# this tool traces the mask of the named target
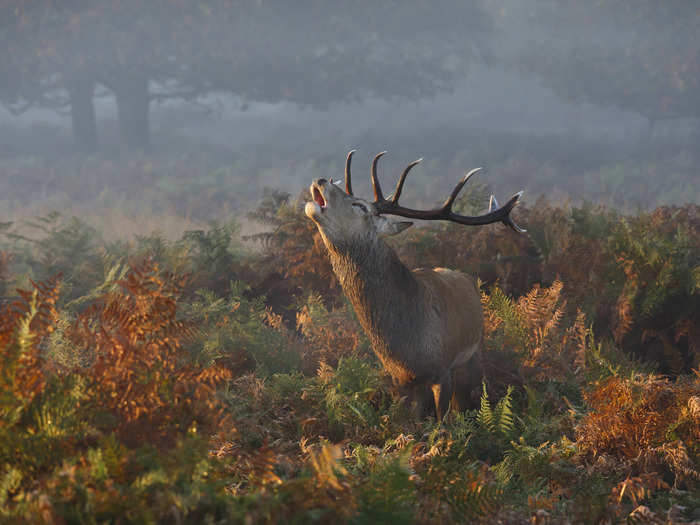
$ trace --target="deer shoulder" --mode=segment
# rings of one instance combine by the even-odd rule
[[[434,329],[444,336],[444,344],[450,348],[449,354],[455,354],[464,351],[472,350],[472,355],[476,350],[475,345],[480,344],[483,336],[483,315],[480,295],[475,278],[460,272],[445,268],[438,268],[430,269],[420,268],[413,271],[416,278],[426,289],[428,299],[433,306],[434,318]]]

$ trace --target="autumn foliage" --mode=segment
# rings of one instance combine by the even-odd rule
[[[147,436],[152,443],[172,444],[172,439],[180,432],[192,428],[211,432],[223,427],[225,415],[215,391],[232,377],[228,370],[215,364],[203,369],[183,360],[183,343],[194,336],[197,326],[177,319],[177,302],[186,281],[167,272],[161,273],[156,265],[147,264],[133,269],[120,284],[121,291],[106,294],[79,315],[70,336],[76,349],[84,354],[90,363],[86,370],[98,391],[98,396],[115,417],[115,431],[125,440],[142,440]]]
[[[32,244],[14,237],[1,247],[4,300],[0,314],[0,510],[3,520],[66,523],[91,521],[265,523],[285,522],[402,523],[502,522],[507,523],[612,523],[627,519],[674,523],[697,519],[700,455],[700,380],[697,374],[700,235],[697,207],[667,208],[628,217],[593,207],[562,209],[540,205],[520,210],[531,233],[517,237],[495,226],[475,231],[450,227],[420,228],[393,243],[408,265],[442,265],[479,273],[486,328],[484,345],[486,377],[478,410],[449,414],[444,422],[416,419],[384,373],[334,279],[314,229],[283,196],[271,196],[257,214],[271,230],[254,238],[256,251],[247,252],[232,226],[190,233],[177,242],[147,236],[122,245],[100,245],[78,221],[52,226]]]

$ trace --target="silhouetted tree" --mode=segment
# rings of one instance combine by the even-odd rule
[[[76,145],[83,150],[94,150],[97,144],[93,97],[107,89],[115,95],[121,132],[126,146],[148,148],[150,138],[148,114],[150,101],[176,97],[197,98],[213,91],[231,92],[251,101],[289,101],[323,107],[338,101],[369,96],[390,97],[421,97],[449,87],[453,80],[463,75],[470,60],[486,49],[484,43],[489,32],[489,20],[477,0],[402,1],[316,0],[283,1],[227,0],[124,0],[117,2],[82,0],[67,2],[8,0],[2,7],[1,52],[9,58],[0,67],[0,99],[16,114],[30,107],[70,108]]]
[[[569,100],[628,110],[648,118],[651,127],[658,120],[676,118],[700,118],[700,10],[696,0],[679,0],[674,2],[605,0],[595,2],[537,0],[526,4],[514,3],[498,12],[506,32],[512,27],[525,28],[526,37],[518,36],[517,45],[508,47],[508,60],[524,71],[533,72],[540,76],[545,84]]]

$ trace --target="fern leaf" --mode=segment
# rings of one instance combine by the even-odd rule
[[[8,496],[20,487],[23,477],[22,473],[19,469],[13,468],[8,468],[6,472],[0,477],[0,510],[4,507],[8,500]]]
[[[28,351],[31,347],[34,340],[35,336],[31,328],[32,321],[38,312],[38,290],[34,289],[32,293],[31,298],[28,302],[28,311],[19,323],[17,339],[21,355]]]
[[[482,381],[483,392],[480,401],[480,408],[477,415],[477,421],[480,427],[491,433],[495,432],[496,428],[494,413],[491,407],[488,394],[485,383]]]
[[[499,432],[504,435],[511,435],[515,430],[515,416],[512,410],[512,401],[513,387],[509,385],[506,394],[498,403],[495,410],[496,418],[497,420],[496,427]]]

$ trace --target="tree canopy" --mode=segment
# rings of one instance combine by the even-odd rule
[[[123,0],[112,2],[81,0],[68,3],[16,0],[1,5],[0,48],[8,59],[0,65],[0,100],[16,114],[30,107],[70,108],[76,142],[83,150],[96,148],[96,127],[92,99],[97,94],[115,94],[122,131],[127,144],[138,148],[149,145],[148,110],[150,100],[176,97],[197,98],[213,91],[231,92],[251,101],[289,101],[323,107],[336,102],[367,97],[421,97],[449,87],[454,80],[464,75],[470,60],[485,52],[490,20],[478,1],[442,0],[430,2],[423,0],[373,2],[358,0],[303,0],[292,2],[277,0],[206,0],[194,2],[183,0]]]
[[[503,11],[501,22],[507,27],[527,27],[525,41],[509,49],[509,60],[520,68],[539,75],[544,83],[569,100],[613,107],[635,112],[651,120],[683,117],[700,118],[700,10],[695,0],[681,0],[672,2],[609,0],[594,2],[537,0],[524,7]]]

